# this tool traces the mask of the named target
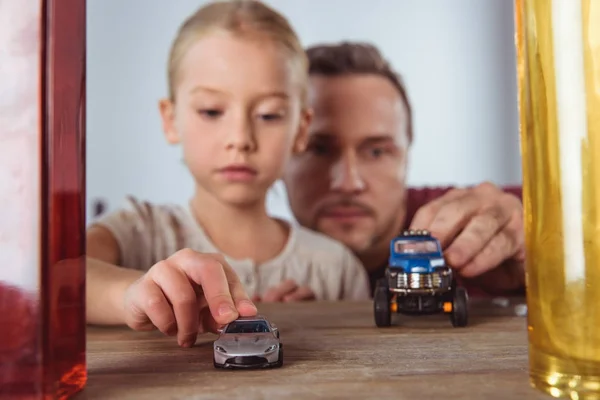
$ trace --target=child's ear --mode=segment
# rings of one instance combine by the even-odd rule
[[[159,103],[159,109],[161,116],[163,129],[165,136],[167,140],[170,144],[179,144],[180,138],[175,127],[176,127],[175,120],[175,105],[171,100],[167,99],[161,99]]]
[[[300,125],[294,142],[293,149],[293,153],[296,154],[304,152],[307,146],[308,140],[308,135],[310,124],[312,120],[313,112],[311,109],[303,109],[300,118]]]

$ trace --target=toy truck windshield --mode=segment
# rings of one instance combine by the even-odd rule
[[[436,240],[418,240],[404,239],[400,239],[395,242],[394,247],[394,252],[398,255],[411,255],[432,254],[436,254],[440,253],[439,245]]]

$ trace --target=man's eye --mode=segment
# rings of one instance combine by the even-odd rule
[[[307,146],[307,150],[317,155],[324,155],[329,154],[330,150],[328,146],[323,144],[309,144],[311,145]]]
[[[198,113],[202,116],[209,118],[216,118],[223,114],[222,113],[220,110],[212,109],[203,109],[198,111]]]
[[[368,155],[373,158],[378,158],[388,153],[387,149],[380,147],[376,147],[368,149]]]

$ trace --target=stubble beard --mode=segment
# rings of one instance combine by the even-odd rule
[[[384,219],[385,223],[380,228],[375,230],[359,249],[358,246],[351,247],[352,251],[361,261],[368,271],[374,271],[384,264],[389,257],[389,249],[390,241],[399,234],[404,224],[406,216],[406,204],[404,199],[396,206],[392,216],[397,216],[397,218],[390,218]]]
[[[355,256],[360,260],[368,271],[373,271],[377,269],[386,261],[389,256],[389,243],[394,237],[398,235],[404,223],[405,215],[405,203],[403,200],[395,209],[393,214],[399,218],[387,218],[382,226],[377,227],[377,221],[373,221],[375,225],[372,232],[365,234],[360,233],[361,228],[365,228],[351,224],[338,226],[335,230],[327,229],[327,226],[322,226],[317,219],[310,228],[340,242],[350,249]]]

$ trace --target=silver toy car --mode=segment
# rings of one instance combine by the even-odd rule
[[[268,321],[264,316],[255,316],[253,317],[241,317],[224,326],[220,331],[219,337],[214,343],[214,367],[219,368],[252,368],[281,367],[283,363],[283,346],[279,338],[279,332],[276,326]]]

